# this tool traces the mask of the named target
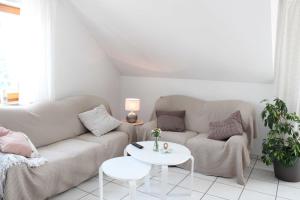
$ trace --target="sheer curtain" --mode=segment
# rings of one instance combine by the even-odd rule
[[[275,60],[275,81],[277,92],[277,96],[282,99],[286,102],[290,111],[300,114],[300,0],[280,0],[279,4],[277,40]]]
[[[20,16],[21,20],[21,29],[20,60],[18,69],[20,96],[20,104],[26,104],[43,100],[48,100],[53,99],[52,82],[52,68],[53,52],[53,24],[55,13],[55,0],[31,0],[29,1],[23,1],[21,8],[21,12]]]

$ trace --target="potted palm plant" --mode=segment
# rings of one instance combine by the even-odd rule
[[[296,182],[300,181],[300,158],[299,160],[300,153],[299,128],[300,118],[294,113],[289,113],[285,102],[278,98],[276,98],[271,102],[264,100],[261,102],[265,103],[265,107],[262,112],[261,116],[264,122],[264,126],[268,127],[269,129],[266,139],[263,140],[262,161],[267,165],[271,165],[273,162],[275,176],[280,179],[286,181],[292,182]]]

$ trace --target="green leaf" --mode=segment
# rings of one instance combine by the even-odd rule
[[[265,126],[269,128],[269,131],[267,135],[267,138],[263,140],[262,147],[262,159],[265,164],[269,165],[275,160],[279,162],[284,166],[292,166],[296,161],[300,155],[300,149],[299,134],[300,126],[296,126],[300,124],[300,118],[295,112],[289,113],[285,102],[278,98],[274,98],[273,102],[268,102],[267,100],[263,100],[260,102],[265,103],[265,107],[262,112],[261,116]],[[295,130],[295,127],[297,127],[298,130]]]

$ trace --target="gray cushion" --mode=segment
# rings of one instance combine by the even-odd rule
[[[209,123],[209,128],[210,126],[209,133],[210,133],[208,136],[209,139],[221,140],[225,140],[229,138],[234,135],[243,135],[242,120],[240,112],[241,111],[237,111],[233,113],[228,117],[228,118],[222,121],[218,121],[212,122]]]
[[[89,142],[100,143],[98,144],[112,145],[116,147],[120,146],[123,147],[127,145],[128,143],[128,134],[127,134],[124,132],[117,131],[113,131],[100,137],[98,137],[90,133],[83,134],[77,137],[76,138],[76,139],[83,140]]]
[[[158,110],[156,111],[157,119],[157,127],[164,131],[168,131],[181,132],[185,131],[185,124],[184,119],[185,115],[185,111],[166,111]]]
[[[99,136],[103,135],[116,128],[121,124],[121,122],[110,115],[107,111],[104,105],[100,105],[91,110],[83,112],[78,115],[81,121],[87,129],[89,129],[94,135]]]

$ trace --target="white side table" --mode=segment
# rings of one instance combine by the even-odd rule
[[[130,182],[129,183],[130,189],[130,199],[134,200],[136,195],[136,181],[145,177],[149,174],[151,167],[150,165],[141,162],[131,157],[116,157],[118,158],[113,158],[108,160],[103,163],[99,169],[99,174],[100,196],[100,200],[103,200],[103,173],[104,173],[111,178]]]
[[[161,166],[162,170],[161,177],[162,188],[161,193],[161,199],[166,200],[167,198],[167,192],[168,172],[168,165],[178,165],[183,163],[191,159],[191,172],[190,193],[192,193],[193,182],[194,164],[194,158],[191,154],[190,150],[186,147],[182,145],[174,143],[168,142],[169,146],[173,151],[170,153],[165,153],[157,152],[153,151],[153,147],[154,141],[145,141],[143,142],[139,142],[137,143],[145,147],[143,149],[139,149],[130,144],[126,147],[124,151],[124,155],[130,154],[133,158],[143,162],[144,163],[148,163],[152,165],[157,165]],[[148,179],[146,183],[148,189],[149,187],[149,178],[145,177]],[[159,141],[159,146],[162,147],[164,142]]]

